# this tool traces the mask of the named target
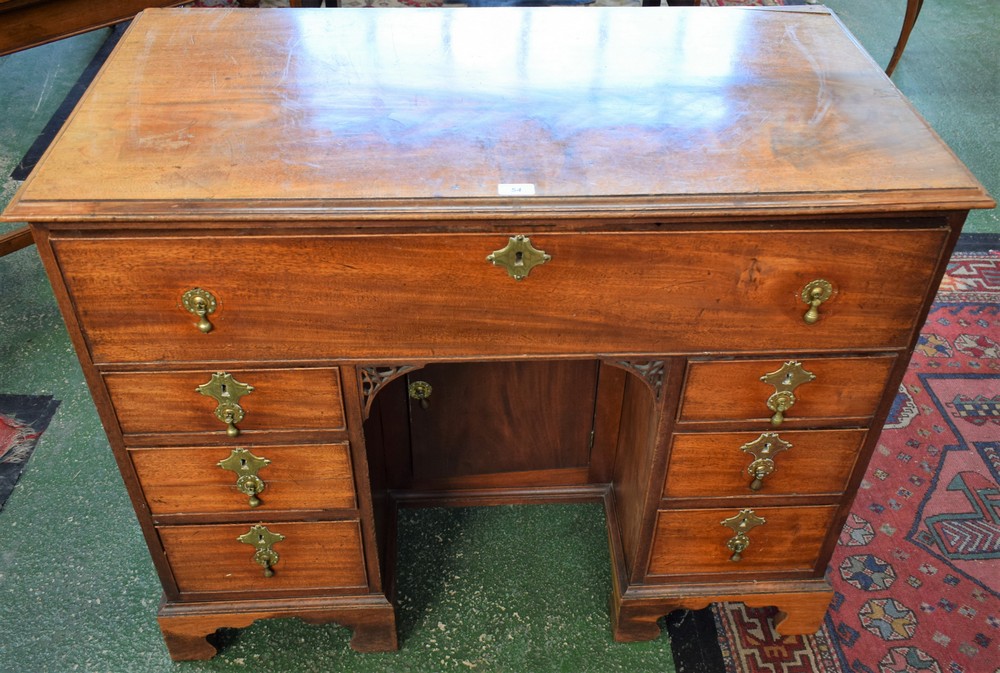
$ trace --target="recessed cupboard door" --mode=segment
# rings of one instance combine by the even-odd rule
[[[411,373],[407,379],[413,488],[476,488],[587,484],[599,362],[595,361],[552,361],[436,364]]]

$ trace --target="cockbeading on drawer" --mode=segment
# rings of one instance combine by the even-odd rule
[[[271,512],[286,510],[346,510],[357,506],[348,444],[344,443],[290,446],[268,445],[231,449],[227,446],[131,449],[129,453],[153,517],[174,514]],[[252,469],[240,468],[248,459],[257,463]],[[237,463],[234,470],[230,465],[231,461]],[[249,488],[243,482],[252,482]]]
[[[829,349],[889,349],[907,346],[948,231],[933,228],[909,230],[788,230],[548,233],[532,234],[531,241],[549,260],[518,281],[488,260],[511,236],[486,234],[231,236],[193,232],[184,237],[163,235],[135,238],[51,238],[96,364],[209,361],[227,357],[251,360],[420,357],[507,356],[633,352],[804,352]],[[210,259],[191,250],[211,250]]]
[[[112,372],[104,374],[104,380],[113,403],[119,425],[128,446],[145,445],[222,442],[234,446],[241,442],[275,440],[294,434],[302,435],[322,431],[343,433],[346,426],[339,367],[319,368],[254,369],[218,371],[206,368],[163,372]],[[207,395],[204,387],[215,381],[214,395]]]

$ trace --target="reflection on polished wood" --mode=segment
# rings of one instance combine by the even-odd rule
[[[835,22],[820,12],[714,11],[680,8],[639,13],[631,8],[542,8],[532,11],[497,8],[472,11],[220,10],[200,29],[190,11],[150,10],[132,27],[153,53],[173,53],[170,68],[145,60],[135,38],[118,48],[102,74],[102,92],[77,111],[51,155],[35,172],[31,189],[12,205],[11,215],[96,218],[140,212],[149,216],[281,219],[312,214],[423,219],[429,214],[479,218],[482,198],[520,219],[583,207],[588,213],[701,212],[740,205],[750,211],[769,212],[802,208],[845,211],[906,205],[964,205],[979,192],[922,120],[907,112],[901,96]],[[498,195],[500,184],[533,184],[533,198]],[[239,59],[215,59],[218,43],[238,44]]]

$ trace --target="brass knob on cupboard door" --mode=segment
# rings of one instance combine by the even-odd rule
[[[817,279],[805,285],[801,292],[801,300],[810,306],[803,316],[804,322],[811,325],[816,323],[820,318],[819,308],[823,303],[830,299],[833,294],[833,287],[831,283],[823,279]]]
[[[410,398],[418,401],[423,409],[429,409],[429,404],[428,399],[431,395],[433,391],[432,385],[424,381],[415,381],[408,386],[408,395]]]
[[[218,303],[214,295],[209,291],[199,288],[196,288],[186,291],[182,297],[182,304],[187,311],[198,317],[197,327],[201,332],[206,334],[212,331],[214,327],[207,317],[216,311]]]

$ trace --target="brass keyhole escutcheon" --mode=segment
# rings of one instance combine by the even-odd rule
[[[236,486],[238,490],[249,498],[248,503],[251,508],[257,508],[262,502],[258,496],[265,488],[267,484],[257,475],[260,470],[270,464],[270,460],[253,454],[248,449],[234,449],[229,457],[217,463],[218,467],[234,472],[237,476]]]
[[[734,562],[742,561],[742,555],[750,545],[749,531],[756,527],[767,523],[765,519],[756,515],[752,509],[743,509],[737,514],[722,521],[721,525],[732,529],[735,535],[727,541],[727,547],[732,553],[730,560]]]
[[[795,390],[799,386],[814,380],[816,376],[812,373],[804,369],[801,363],[796,361],[788,361],[778,370],[760,377],[761,381],[774,387],[775,391],[768,399],[766,403],[768,408],[773,412],[771,419],[771,425],[777,427],[783,423],[786,411],[793,406],[796,401]]]
[[[255,547],[256,551],[252,557],[252,561],[263,567],[263,576],[270,579],[274,574],[273,566],[279,561],[279,554],[271,548],[276,543],[284,540],[285,536],[271,531],[261,523],[251,527],[247,533],[237,537],[238,541]]]
[[[760,490],[763,485],[763,479],[774,472],[776,468],[774,458],[777,454],[792,448],[792,444],[781,439],[777,433],[768,432],[762,434],[755,440],[740,447],[742,451],[754,456],[754,460],[749,464],[747,471],[752,478],[748,488],[754,491]]]
[[[428,399],[434,390],[431,385],[424,381],[416,381],[408,385],[408,394],[410,398],[418,401],[423,409],[429,409],[429,404]]]
[[[504,267],[510,276],[518,281],[527,277],[532,269],[550,260],[551,256],[543,251],[535,248],[528,237],[523,235],[510,236],[506,247],[489,254],[486,259],[494,265]]]
[[[240,435],[240,431],[236,424],[242,421],[246,413],[238,403],[242,397],[254,391],[253,386],[236,381],[229,373],[223,372],[213,373],[210,381],[197,387],[196,392],[216,400],[218,404],[215,410],[215,416],[227,426],[227,436],[234,438]]]
[[[182,298],[182,304],[186,310],[198,317],[197,327],[201,332],[206,334],[212,331],[214,327],[207,316],[213,314],[217,308],[217,301],[214,295],[209,291],[199,288],[195,288],[185,292]]]
[[[820,318],[819,309],[820,305],[830,299],[833,294],[833,287],[831,283],[823,279],[818,279],[812,281],[805,285],[801,292],[801,300],[810,306],[803,318],[804,322],[811,325],[816,323]]]

